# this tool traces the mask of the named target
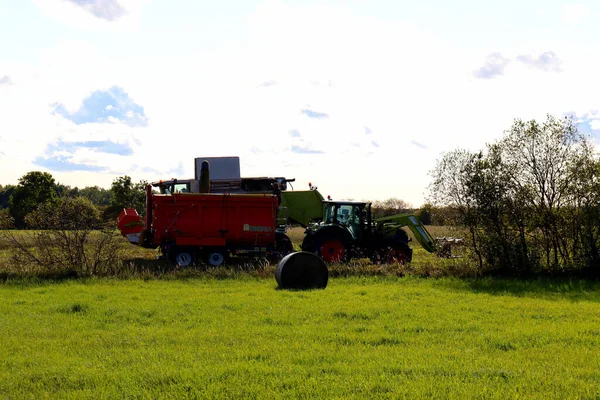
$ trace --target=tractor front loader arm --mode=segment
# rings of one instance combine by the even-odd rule
[[[433,253],[437,250],[435,240],[420,221],[419,221],[417,217],[411,214],[400,214],[391,216],[375,219],[377,230],[381,231],[386,236],[392,235],[397,229],[407,226],[410,229],[417,240],[426,251]]]

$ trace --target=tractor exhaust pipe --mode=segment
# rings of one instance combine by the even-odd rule
[[[200,179],[199,188],[199,192],[202,193],[210,193],[210,166],[208,161],[204,160],[201,165]]]

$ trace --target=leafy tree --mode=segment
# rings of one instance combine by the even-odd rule
[[[0,209],[4,209],[9,207],[9,201],[11,196],[14,191],[15,187],[15,185],[6,185],[4,186],[0,185]]]
[[[431,173],[435,180],[430,187],[432,201],[438,206],[458,208],[464,224],[468,227],[474,252],[478,257],[479,265],[493,270],[523,275],[541,272],[555,273],[575,269],[600,268],[600,162],[587,138],[580,134],[571,118],[559,119],[548,116],[544,122],[515,120],[512,126],[498,142],[487,146],[487,150],[474,154],[459,150],[446,154]]]
[[[441,159],[437,161],[435,168],[429,173],[433,180],[429,187],[429,201],[435,205],[438,211],[443,211],[444,217],[444,224],[459,225],[466,225],[469,230],[469,234],[472,247],[477,256],[480,269],[483,265],[483,260],[478,245],[477,213],[475,207],[475,200],[471,195],[469,186],[472,179],[473,167],[477,160],[483,157],[482,153],[476,154],[462,149],[458,149],[444,154]],[[451,215],[446,211],[454,211]]]
[[[75,230],[90,230],[99,228],[101,219],[99,210],[92,203],[89,199],[82,197],[71,198],[67,197],[62,197],[53,202],[42,204],[24,218],[28,226],[35,229]]]
[[[62,197],[55,201],[42,204],[34,211],[25,216],[28,225],[36,229],[17,234],[9,230],[0,230],[0,241],[10,244],[13,263],[22,271],[40,271],[45,273],[68,274],[75,273],[80,276],[110,275],[120,271],[123,251],[120,247],[120,240],[112,227],[101,224],[99,211],[88,199],[81,197],[74,198]]]
[[[56,183],[54,187],[56,193],[58,197],[69,197],[73,198],[78,196],[79,194],[79,188],[66,185],[60,183]]]
[[[24,217],[35,209],[40,205],[50,202],[54,202],[57,198],[55,190],[55,181],[51,174],[46,172],[32,171],[21,177],[18,184],[14,190],[10,198],[9,205],[10,212],[15,221],[15,225],[20,228],[24,226]]]
[[[8,229],[12,229],[14,226],[14,221],[9,212],[9,209],[5,208],[4,209],[0,209],[0,230]]]
[[[431,225],[432,221],[432,212],[433,206],[429,203],[427,203],[422,206],[418,212],[418,217],[422,224],[427,225]]]
[[[111,190],[105,189],[98,186],[90,186],[79,190],[78,195],[86,198],[90,200],[94,205],[101,206],[106,206],[110,205],[111,201]]]
[[[135,208],[141,216],[145,211],[145,189],[149,182],[142,180],[137,183],[133,183],[131,177],[126,175],[116,178],[113,182],[111,188],[111,193],[110,206],[105,213],[105,219],[114,219],[123,208]]]
[[[407,202],[401,199],[393,197],[394,198],[389,198],[383,201],[377,201],[373,202],[372,207],[372,212],[374,217],[379,218],[377,217],[391,216],[396,214],[405,213],[411,209],[411,205]]]

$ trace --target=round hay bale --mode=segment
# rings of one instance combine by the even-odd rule
[[[282,259],[278,264],[275,272],[275,276],[280,288],[285,289],[322,289],[326,287],[328,282],[328,270],[326,264],[320,257],[313,253],[307,252],[297,252],[289,254]]]

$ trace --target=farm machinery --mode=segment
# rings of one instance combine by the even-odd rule
[[[370,258],[373,262],[382,263],[409,263],[412,259],[412,250],[409,246],[409,237],[403,227],[408,227],[424,249],[429,252],[436,252],[436,241],[417,218],[411,214],[400,214],[392,216],[377,218],[372,218],[371,203],[350,201],[323,201],[323,217],[321,222],[309,225],[305,232],[305,237],[302,244],[302,250],[315,253],[322,257],[326,262],[345,262],[352,258]]]
[[[373,219],[370,202],[324,200],[323,196],[311,185],[310,190],[301,191],[287,190],[287,184],[295,180],[283,178],[239,178],[239,157],[196,158],[196,179],[160,181],[147,188],[145,221],[134,209],[124,209],[118,217],[118,227],[130,242],[145,247],[160,248],[163,256],[180,266],[187,266],[197,261],[203,261],[211,265],[221,265],[231,255],[244,255],[282,257],[294,251],[286,232],[288,223],[296,223],[306,228],[301,250],[319,255],[325,262],[345,262],[352,258],[368,258],[377,263],[408,263],[413,259],[408,234],[403,228],[408,227],[422,247],[429,252],[435,252],[440,246],[413,214],[403,214]],[[159,188],[160,194],[152,194],[152,186]]]
[[[321,202],[325,199],[312,185],[309,190],[288,190],[288,186],[293,189],[292,183],[296,180],[283,177],[241,177],[239,157],[199,157],[194,159],[195,171],[195,179],[172,179],[153,182],[152,186],[162,194],[196,193],[243,194],[272,194],[277,196],[279,202],[277,232],[285,233],[288,223],[305,224],[319,222],[322,216]],[[202,162],[207,162],[211,173],[202,175]],[[202,179],[208,180],[202,183]]]
[[[196,194],[178,193],[170,195],[152,193],[152,188],[149,184],[146,190],[146,213],[144,219],[133,209],[124,209],[118,217],[117,225],[121,232],[131,243],[148,248],[160,248],[162,255],[177,266],[186,267],[201,261],[213,266],[224,264],[230,255],[253,256],[275,256],[279,258],[293,251],[292,244],[289,238],[281,232],[276,232],[278,199],[271,194],[245,195],[217,194]]]

